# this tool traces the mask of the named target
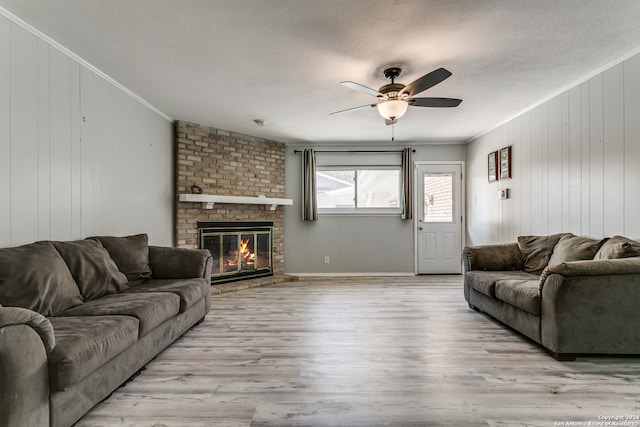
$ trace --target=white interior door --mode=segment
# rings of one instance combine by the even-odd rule
[[[461,274],[462,270],[461,256],[462,246],[462,164],[418,164],[416,168],[417,206],[416,210],[417,218],[417,262],[418,274]]]

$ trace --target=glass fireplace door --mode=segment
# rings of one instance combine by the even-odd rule
[[[270,273],[272,268],[271,241],[271,231],[253,231],[231,232],[218,231],[214,232],[201,232],[201,248],[207,249],[211,252],[213,260],[212,271],[212,280],[216,282],[216,278],[227,279],[234,276],[242,277],[246,275],[259,274],[263,272]]]

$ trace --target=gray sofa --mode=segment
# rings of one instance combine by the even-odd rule
[[[0,249],[0,426],[70,426],[138,371],[160,352],[202,319],[211,308],[210,287],[211,257],[209,251],[149,246],[147,236],[143,234],[125,237],[100,236],[73,242],[42,241],[18,247]]]
[[[471,308],[486,313],[542,345],[557,360],[574,360],[580,354],[640,354],[640,242],[620,236],[597,240],[565,233],[548,236],[520,236],[517,243],[466,247],[463,251],[465,298]]]

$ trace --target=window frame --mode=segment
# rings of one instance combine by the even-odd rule
[[[318,215],[347,215],[351,216],[364,215],[386,215],[393,216],[401,214],[402,174],[402,167],[398,165],[322,165],[316,167],[316,172],[331,171],[354,171],[354,207],[344,208],[323,208],[318,206]],[[357,207],[358,197],[358,172],[363,170],[374,171],[380,171],[389,170],[398,172],[398,185],[397,192],[398,206],[394,207]],[[316,188],[316,197],[318,191]]]

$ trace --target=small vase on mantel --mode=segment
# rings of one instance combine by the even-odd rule
[[[194,183],[190,188],[192,194],[202,194],[202,188],[196,184]]]

